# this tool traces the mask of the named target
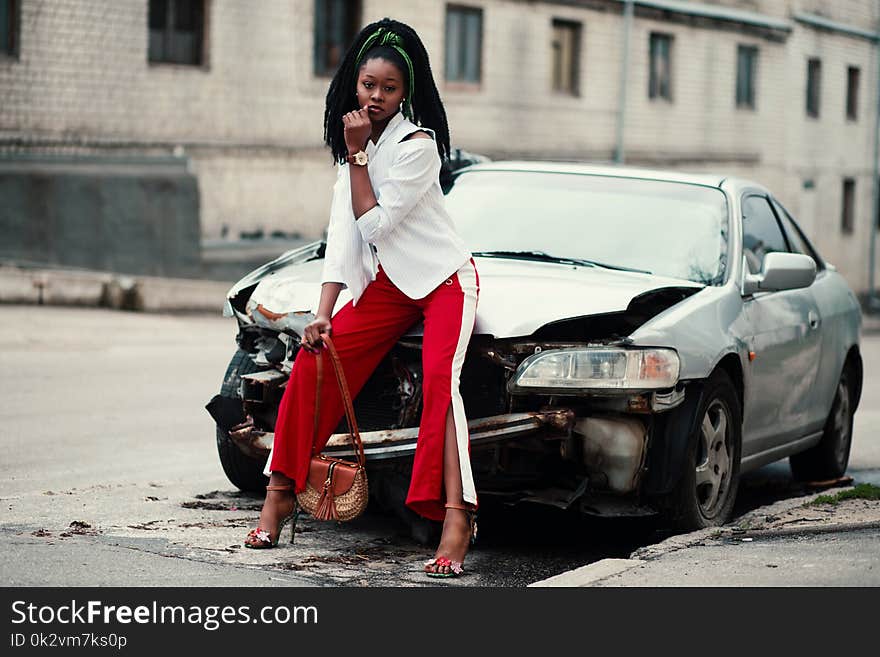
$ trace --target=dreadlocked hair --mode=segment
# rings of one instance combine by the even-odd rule
[[[417,125],[432,129],[435,133],[435,142],[441,159],[448,158],[450,153],[450,139],[446,113],[434,80],[427,51],[417,33],[408,25],[388,18],[384,18],[363,28],[347,51],[332,80],[326,98],[324,117],[324,141],[330,148],[335,162],[343,163],[348,155],[344,137],[343,114],[359,109],[355,94],[357,79],[360,67],[366,60],[378,57],[390,61],[400,68],[406,80],[406,104],[410,120]],[[394,45],[398,46],[404,50],[411,63],[414,81],[410,79],[409,67]],[[400,38],[380,38],[389,32]],[[369,46],[364,53],[364,45]]]

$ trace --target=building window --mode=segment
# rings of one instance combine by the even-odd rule
[[[552,64],[552,87],[554,91],[574,95],[579,94],[579,63],[581,28],[580,23],[554,19],[552,23],[552,42],[551,46]]]
[[[741,108],[755,109],[755,96],[756,70],[758,50],[756,47],[739,45],[737,51],[737,71],[736,94],[736,106]]]
[[[860,76],[860,69],[857,67],[848,67],[847,74],[847,90],[846,111],[847,119],[852,120],[857,120],[858,116],[858,96]]]
[[[16,0],[0,0],[0,55],[17,56],[18,50],[18,8],[19,2]]]
[[[820,110],[820,100],[821,64],[821,60],[814,58],[808,59],[806,109],[808,117],[818,118]]]
[[[672,36],[653,32],[650,36],[650,64],[649,87],[649,99],[661,98],[672,101],[671,72],[671,62]]]
[[[167,63],[200,66],[204,63],[205,9],[205,0],[149,0],[149,46],[148,61],[156,63]]]
[[[852,234],[854,230],[854,213],[855,191],[855,180],[851,178],[845,178],[843,183],[842,221],[841,226],[843,234]]]
[[[357,34],[360,22],[360,8],[361,2],[352,0],[315,0],[314,23],[314,75],[324,77],[333,76],[342,60],[348,48]]]
[[[446,12],[445,49],[445,77],[447,81],[476,83],[481,80],[482,20],[482,9],[449,5]]]

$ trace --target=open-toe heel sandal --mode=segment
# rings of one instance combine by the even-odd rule
[[[294,510],[280,521],[277,532],[274,539],[272,539],[269,531],[260,527],[255,528],[249,532],[244,542],[245,547],[253,549],[264,549],[277,547],[281,535],[286,525],[291,521],[290,544],[294,543],[296,523],[299,515],[299,504],[294,497]],[[266,491],[293,491],[294,487],[291,485],[266,485]]]
[[[451,578],[460,576],[464,574],[463,566],[463,562],[455,561],[445,556],[441,556],[428,561],[424,565],[425,567],[432,566],[436,567],[438,571],[424,571],[428,577],[439,578]],[[476,542],[477,534],[476,512],[473,508],[463,505],[447,503],[444,508],[451,509],[458,509],[466,512],[469,528],[469,539],[471,546]],[[438,572],[441,567],[447,567],[451,570],[448,572]]]

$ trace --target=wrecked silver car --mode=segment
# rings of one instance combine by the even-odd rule
[[[731,513],[741,473],[787,456],[799,479],[826,479],[842,475],[847,466],[854,416],[863,383],[859,346],[860,311],[855,296],[831,264],[825,263],[782,205],[762,186],[734,178],[567,164],[495,161],[458,170],[447,193],[448,208],[475,257],[481,284],[476,323],[460,382],[469,423],[474,474],[481,501],[531,502],[602,515],[662,513],[678,528],[693,529],[724,523]],[[298,347],[298,338],[318,300],[324,243],[317,242],[285,254],[241,279],[229,292],[224,314],[239,322],[238,344],[220,393],[233,412],[218,422],[217,439],[221,462],[231,482],[242,489],[261,490],[278,405]],[[370,470],[371,493],[381,504],[402,509],[416,442],[421,400],[421,326],[415,326],[394,347],[354,401]],[[326,448],[343,456],[349,451],[342,424]],[[350,299],[343,291],[337,309]]]

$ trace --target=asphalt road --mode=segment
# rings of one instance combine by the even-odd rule
[[[235,322],[218,317],[153,315],[75,308],[0,306],[0,448],[0,541],[5,557],[0,563],[0,585],[120,586],[215,585],[521,586],[606,557],[626,557],[637,548],[667,537],[652,519],[583,520],[540,507],[482,516],[480,542],[465,561],[471,574],[458,580],[430,580],[421,575],[421,565],[434,551],[413,541],[406,527],[394,517],[371,512],[352,523],[340,526],[303,519],[294,545],[268,551],[245,551],[240,543],[259,515],[260,497],[238,493],[225,478],[216,455],[213,422],[203,406],[217,391],[234,348]],[[867,377],[861,408],[857,414],[851,472],[858,481],[880,482],[880,441],[873,439],[880,424],[880,386],[869,376],[880,359],[880,336],[866,336],[863,347]],[[791,481],[785,462],[752,474],[744,480],[736,514],[804,491]]]

